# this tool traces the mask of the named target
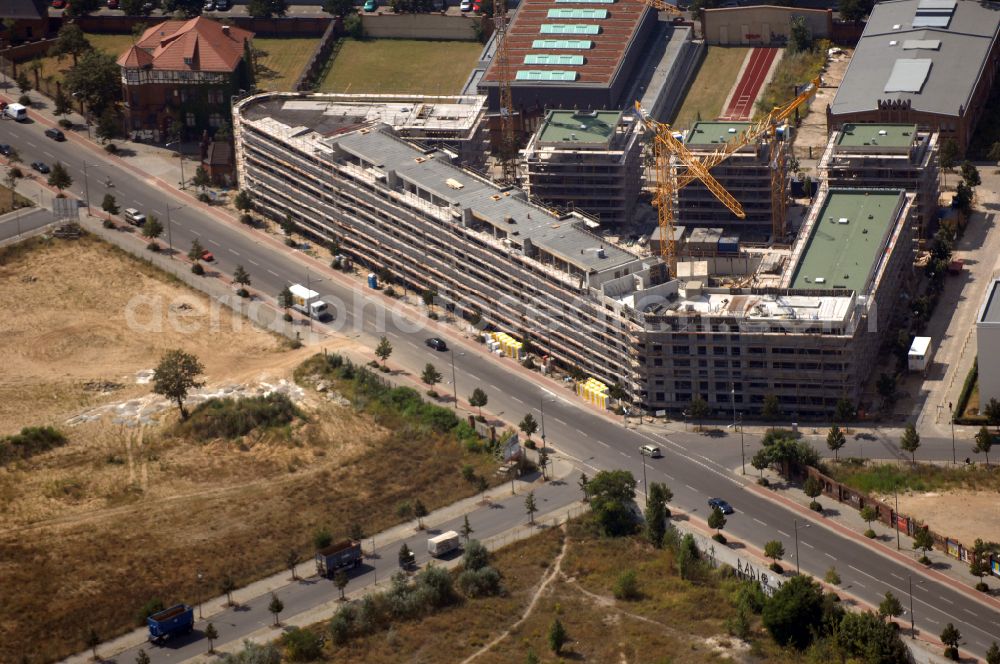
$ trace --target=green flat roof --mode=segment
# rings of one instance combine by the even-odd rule
[[[831,190],[827,195],[798,264],[791,286],[795,289],[842,288],[861,293],[865,292],[872,269],[884,250],[885,239],[895,220],[895,211],[901,195],[901,190],[857,190]]]
[[[911,145],[917,132],[917,126],[913,124],[902,124],[848,123],[843,126],[837,140],[837,145],[841,147],[853,147],[876,146],[905,148]]]
[[[566,110],[553,110],[548,113],[540,130],[539,140],[544,143],[572,143],[608,146],[622,115],[621,111],[590,111],[582,113],[578,111]]]
[[[698,121],[692,127],[686,136],[685,143],[691,145],[699,145],[722,144],[729,142],[737,137],[750,126],[750,122],[703,121]]]

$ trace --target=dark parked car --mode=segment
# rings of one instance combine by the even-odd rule
[[[61,130],[53,128],[49,128],[44,131],[46,136],[56,141],[65,141],[65,135]]]
[[[443,352],[449,350],[445,341],[439,338],[430,338],[425,341],[426,345],[433,349],[437,351]]]
[[[31,168],[40,173],[45,174],[50,173],[50,169],[48,165],[43,162],[37,161],[31,163]]]
[[[720,498],[711,498],[708,500],[708,504],[712,509],[717,507],[725,514],[727,515],[735,513],[733,507],[726,501]]]
[[[8,144],[0,144],[0,155],[6,156],[10,156],[12,153],[12,147]]]

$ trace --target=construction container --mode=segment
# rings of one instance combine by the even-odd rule
[[[739,235],[723,235],[719,240],[717,247],[717,249],[720,254],[734,254],[739,252]]]
[[[367,280],[368,286],[372,289],[378,289],[378,276],[374,273],[369,273],[367,276]]]

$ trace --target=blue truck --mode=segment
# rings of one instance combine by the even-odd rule
[[[193,630],[194,622],[194,611],[192,607],[185,604],[179,604],[151,615],[146,619],[149,631],[148,640],[158,645],[165,639],[188,634]]]
[[[346,540],[332,544],[316,552],[316,560],[317,574],[328,578],[333,576],[338,570],[348,567],[356,567],[362,564],[363,554],[360,542],[352,540]]]

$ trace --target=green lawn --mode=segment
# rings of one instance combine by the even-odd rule
[[[254,38],[254,47],[268,55],[258,60],[258,76],[257,85],[259,89],[271,91],[291,91],[295,83],[319,42],[319,38]]]
[[[86,38],[95,49],[106,52],[116,58],[132,45],[132,34],[87,34]],[[62,80],[66,71],[72,67],[73,61],[72,56],[65,56],[60,60],[50,56],[41,59],[42,65],[41,78],[52,77],[52,80]]]
[[[743,47],[708,46],[706,55],[672,124],[681,129],[688,129],[699,117],[703,120],[714,120],[722,113],[725,102],[736,81],[737,75],[750,49]]]
[[[359,41],[346,39],[320,86],[321,92],[387,93],[458,94],[478,59],[483,46],[477,42],[453,41],[377,40]]]

